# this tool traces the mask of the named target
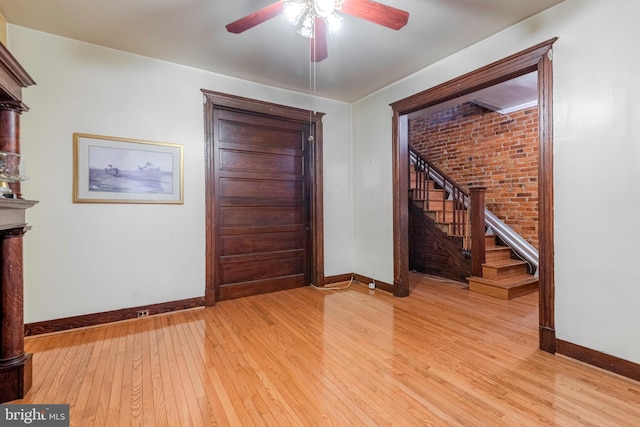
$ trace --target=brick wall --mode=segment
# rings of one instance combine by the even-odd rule
[[[414,149],[466,189],[471,185],[487,186],[486,205],[492,212],[538,249],[538,106],[507,114],[499,114],[471,103],[466,103],[425,117],[410,120],[410,142]]]

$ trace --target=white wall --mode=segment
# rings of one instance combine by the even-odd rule
[[[310,106],[309,96],[251,83],[190,68],[83,43],[11,25],[9,29],[9,49],[38,84],[24,90],[24,101],[31,109],[21,117],[21,146],[30,180],[23,183],[24,197],[41,202],[27,212],[27,220],[34,228],[25,236],[25,323],[203,296],[205,284],[204,127],[201,88],[302,108]],[[185,159],[185,205],[72,204],[72,136],[74,132],[114,136],[183,144]],[[313,101],[314,108],[325,113],[324,130],[324,161],[328,171],[335,171],[330,180],[325,176],[325,249],[325,274],[330,275],[352,272],[351,149],[351,108],[349,104],[319,98]]]
[[[383,280],[392,280],[391,183],[391,109],[388,104],[424,90],[556,36],[554,66],[554,144],[556,325],[558,338],[634,362],[640,362],[640,270],[638,266],[640,233],[637,218],[640,207],[637,186],[640,176],[640,84],[636,76],[640,63],[636,42],[640,37],[637,19],[640,14],[640,2],[633,0],[567,0],[556,7],[441,61],[354,104],[353,108],[355,224],[354,252],[368,255],[355,257],[355,270],[365,272],[371,269],[369,258],[387,260],[376,265],[386,268],[376,274]],[[374,183],[366,172],[370,164],[377,164],[381,172],[381,178]],[[381,213],[372,217],[372,210]]]

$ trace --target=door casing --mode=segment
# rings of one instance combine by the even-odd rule
[[[310,111],[202,89],[204,97],[205,151],[205,197],[206,231],[205,306],[212,306],[216,300],[216,293],[220,285],[220,278],[216,266],[217,253],[216,242],[216,205],[214,135],[214,110],[224,109],[302,123],[309,124],[313,138],[309,146],[309,175],[310,219],[311,275],[312,283],[317,286],[324,286],[324,251],[323,228],[322,145],[323,136],[322,127],[322,119],[324,113]]]
[[[554,353],[556,344],[554,302],[555,295],[554,280],[553,182],[552,61],[552,45],[558,38],[553,38],[530,48],[444,83],[391,104],[393,111],[393,205],[394,295],[399,296],[409,296],[409,284],[408,201],[409,143],[408,114],[462,96],[534,71],[538,72],[539,141],[539,168],[538,172],[539,186],[538,190],[539,254],[539,345],[542,350]]]

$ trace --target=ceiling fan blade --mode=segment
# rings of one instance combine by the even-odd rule
[[[385,5],[369,0],[345,0],[342,6],[342,12],[395,30],[398,30],[407,24],[409,16],[408,12],[389,6]]]
[[[328,57],[327,34],[327,29],[325,21],[322,17],[316,16],[314,23],[314,37],[309,39],[310,43],[311,61],[314,62],[320,62]]]
[[[263,8],[256,12],[239,19],[227,25],[226,28],[229,32],[237,34],[241,33],[282,13],[283,7],[283,1],[277,1],[277,2]]]

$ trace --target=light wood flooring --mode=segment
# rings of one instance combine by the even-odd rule
[[[186,311],[69,332],[27,338],[26,351],[34,353],[34,385],[25,399],[14,403],[70,403],[71,425],[140,426],[323,426],[417,426],[421,425],[488,426],[640,426],[640,383],[567,358],[537,350],[537,293],[506,301],[468,292],[463,284],[411,274],[412,296],[400,299],[357,283],[343,291],[320,291],[309,287],[222,302],[210,308]]]

